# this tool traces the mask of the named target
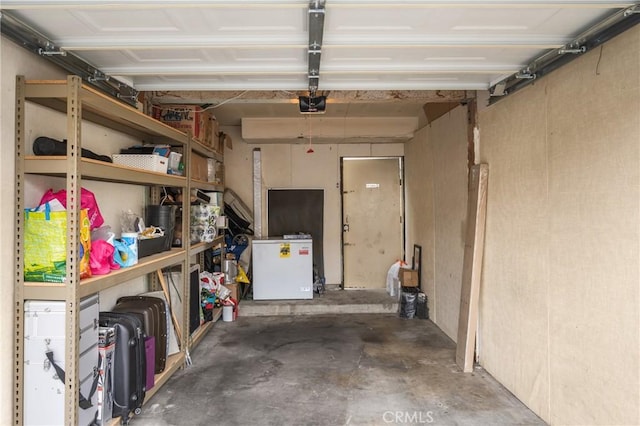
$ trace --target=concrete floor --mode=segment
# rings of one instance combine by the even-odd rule
[[[232,323],[218,322],[192,354],[193,365],[176,373],[170,380],[143,408],[143,413],[132,420],[131,425],[356,425],[417,424],[461,425],[544,425],[540,419],[481,368],[470,374],[462,374],[455,364],[455,344],[428,320],[403,320],[392,314],[353,314],[349,315],[315,316],[243,317]]]

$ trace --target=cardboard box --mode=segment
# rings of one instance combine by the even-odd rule
[[[215,182],[220,184],[224,184],[224,165],[222,162],[216,161],[215,168]]]
[[[400,268],[399,273],[398,271],[398,276],[401,286],[406,287],[419,287],[418,276],[418,271],[411,269]]]
[[[237,301],[240,301],[239,295],[240,297],[240,291],[239,284],[237,283],[225,283],[224,286],[228,288],[231,292],[231,293],[230,297]]]
[[[212,158],[207,158],[207,181],[210,182],[220,184],[224,183],[224,167],[223,163]]]
[[[218,122],[213,114],[209,114],[209,122],[211,138],[207,141],[203,141],[204,144],[210,147],[215,151],[223,155],[224,148],[221,144],[221,135]]]
[[[208,163],[207,158],[200,155],[192,151],[191,158],[191,163],[190,167],[191,173],[191,178],[194,179],[204,181],[208,181]]]
[[[210,111],[204,110],[199,105],[162,105],[153,107],[153,118],[158,120],[185,133],[191,132],[192,136],[203,144],[213,148],[218,130],[218,125],[216,119]]]
[[[218,183],[216,177],[216,160],[212,158],[207,158],[207,181],[210,182]]]

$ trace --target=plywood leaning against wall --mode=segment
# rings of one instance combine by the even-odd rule
[[[473,357],[476,338],[476,333],[478,318],[478,304],[484,246],[485,225],[486,217],[488,175],[489,169],[487,164],[472,165],[469,178],[469,195],[467,213],[467,228],[466,232],[459,318],[456,357],[456,364],[466,372],[473,371]]]

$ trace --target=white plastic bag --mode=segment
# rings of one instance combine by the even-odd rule
[[[216,293],[219,286],[223,283],[224,279],[224,274],[217,272],[212,273],[207,271],[200,272],[200,288],[208,290],[211,293]]]
[[[223,285],[220,285],[218,288],[217,293],[217,297],[221,300],[225,300],[230,297],[231,292],[228,288]]]
[[[398,272],[401,267],[409,267],[403,260],[398,260],[389,268],[387,276],[386,284],[386,288],[388,293],[391,297],[395,297],[399,288]]]

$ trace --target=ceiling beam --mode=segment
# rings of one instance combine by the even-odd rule
[[[303,91],[198,91],[156,91],[148,94],[152,103],[163,104],[170,104],[181,103],[217,105],[223,103],[235,103],[239,104],[248,103],[298,103],[298,96],[302,96],[307,93]],[[382,103],[411,101],[424,103],[459,102],[475,98],[475,91],[455,90],[387,90],[373,91],[369,90],[341,91],[325,91],[320,92],[328,97],[328,102],[337,104],[342,103],[356,104],[361,103]]]
[[[343,142],[360,142],[364,141],[377,142],[405,141],[411,139],[418,126],[418,117],[325,117],[321,115],[314,115],[313,118],[306,116],[279,118],[281,117],[262,117],[242,118],[241,124],[242,130],[242,138],[246,141],[252,143],[268,142],[291,143],[308,141],[311,136],[314,142],[328,143]]]

